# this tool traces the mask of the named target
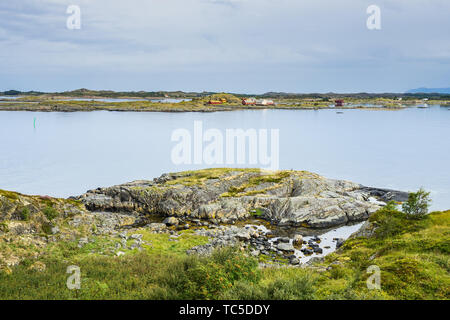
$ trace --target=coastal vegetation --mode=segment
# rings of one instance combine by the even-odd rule
[[[110,228],[111,221],[124,220],[118,224],[125,228],[135,222],[132,216],[113,213],[89,213],[80,201],[73,199],[60,199],[38,196],[29,196],[7,191],[0,191],[0,299],[450,299],[450,211],[421,214],[429,200],[426,191],[411,194],[400,211],[398,203],[391,202],[371,215],[358,232],[354,234],[336,251],[320,259],[302,266],[292,266],[286,259],[278,259],[276,264],[268,263],[265,255],[254,256],[251,247],[231,246],[214,249],[210,255],[187,254],[190,248],[206,245],[211,240],[195,230],[209,230],[201,223],[196,229],[168,227],[168,232],[157,232],[147,227],[134,227],[126,235]],[[181,185],[194,187],[213,182],[227,174],[252,174],[252,169],[241,170],[224,168],[180,173],[160,177],[170,187]],[[279,183],[292,175],[291,171],[262,175],[251,175],[245,184],[249,187],[270,183]],[[67,286],[67,267],[76,265],[81,269],[81,289],[70,290]],[[367,270],[372,265],[380,269],[380,289],[369,289],[366,283],[371,275]],[[252,211],[251,218],[260,218],[263,214],[259,208]],[[294,173],[302,176],[309,175],[300,171]],[[162,223],[153,223],[153,227],[161,227]],[[134,246],[136,240],[143,245]]]
[[[326,257],[325,261],[308,268],[289,268],[285,267],[260,269],[256,259],[232,247],[215,251],[210,257],[186,256],[182,250],[175,250],[163,240],[158,250],[129,253],[121,257],[103,255],[91,252],[101,248],[103,244],[99,239],[91,246],[80,249],[72,242],[62,243],[36,262],[29,258],[8,272],[0,272],[0,298],[5,299],[446,299],[450,298],[449,254],[450,212],[435,212],[420,220],[410,220],[401,212],[388,208],[378,212],[369,220],[381,230],[372,238],[355,238],[347,241],[341,250]],[[82,270],[82,284],[80,290],[69,290],[66,286],[66,267],[75,264]],[[369,290],[365,284],[368,277],[366,270],[369,265],[379,265],[381,272],[381,290]],[[181,246],[194,245],[191,238],[180,240]],[[387,223],[395,222],[396,228],[386,233]]]
[[[399,110],[410,106],[420,105],[426,103],[430,105],[438,104],[445,105],[450,105],[450,95],[439,94],[308,94],[267,93],[260,95],[203,92],[198,93],[175,91],[177,92],[130,92],[96,91],[84,89],[59,93],[21,92],[12,90],[0,94],[0,110],[14,111],[18,110],[29,111],[59,111],[64,112],[104,110],[108,111],[163,112],[203,112],[226,111],[249,109],[293,109],[310,110],[327,109],[333,107],[337,98],[345,103],[339,109]],[[249,105],[242,105],[242,98],[254,97],[262,99],[273,99],[276,104],[267,106]],[[224,102],[217,105],[211,105],[208,101],[220,101]],[[15,99],[1,99],[2,95]],[[180,99],[179,103],[169,99]]]

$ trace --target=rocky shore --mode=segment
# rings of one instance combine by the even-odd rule
[[[385,189],[371,188],[347,181],[327,179],[316,174],[303,171],[291,171],[267,172],[255,169],[211,169],[198,171],[165,174],[151,181],[136,181],[120,185],[92,190],[76,198],[82,202],[89,211],[113,211],[138,212],[144,215],[158,214],[166,216],[181,217],[186,220],[201,219],[215,224],[220,223],[230,224],[253,217],[258,217],[268,221],[273,225],[316,228],[326,228],[366,219],[388,201],[403,201],[407,199],[408,193]]]
[[[0,190],[0,275],[2,286],[1,299],[261,299],[286,299],[285,292],[294,292],[294,298],[304,299],[305,288],[310,292],[309,299],[448,299],[448,242],[450,211],[430,213],[418,219],[398,210],[394,204],[384,205],[387,200],[402,201],[407,196],[403,192],[365,187],[354,183],[327,179],[311,173],[294,171],[268,172],[244,169],[212,169],[164,175],[151,181],[141,181],[91,191],[73,199],[59,199],[46,196],[33,196]],[[383,290],[368,290],[367,285],[367,266],[379,266],[383,276]],[[66,288],[68,272],[74,265],[82,271],[81,289],[75,292]],[[329,228],[320,228],[321,219]]]
[[[0,247],[1,264],[9,268],[28,258],[38,258],[57,242],[75,242],[80,250],[90,247],[101,239],[102,247],[91,252],[119,256],[134,250],[146,250],[154,247],[150,235],[165,235],[165,242],[180,244],[186,254],[208,255],[218,247],[235,246],[259,259],[261,265],[286,264],[293,266],[307,265],[339,247],[350,234],[327,240],[325,230],[340,230],[342,226],[364,220],[390,200],[405,201],[408,193],[390,190],[365,187],[348,181],[327,179],[316,174],[303,171],[289,171],[267,172],[255,169],[208,169],[195,171],[165,174],[151,181],[136,181],[116,186],[91,190],[80,196],[69,199],[59,199],[37,196],[28,196],[6,191],[0,191]],[[24,245],[28,246],[34,250],[12,250]],[[188,238],[196,241],[186,243]]]

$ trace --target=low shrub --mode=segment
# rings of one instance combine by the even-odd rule
[[[57,210],[50,206],[47,206],[43,211],[44,215],[48,218],[47,219],[51,221],[52,220],[56,218],[59,214]]]

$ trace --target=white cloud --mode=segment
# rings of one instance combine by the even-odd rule
[[[400,90],[414,81],[430,81],[422,72],[431,75],[437,64],[449,71],[450,49],[448,14],[450,3],[442,0],[376,1],[382,11],[382,31],[369,31],[366,27],[366,8],[374,1],[326,0],[306,1],[284,0],[153,0],[146,1],[74,0],[67,1],[45,0],[0,3],[0,88],[7,86],[8,77],[14,76],[17,83],[27,84],[26,76],[35,77],[41,74],[54,74],[56,89],[60,83],[58,79],[71,72],[78,74],[80,86],[83,82],[82,72],[109,73],[111,69],[125,73],[128,77],[167,73],[176,78],[182,70],[197,76],[184,89],[209,89],[210,82],[197,75],[207,74],[211,70],[224,76],[216,82],[222,81],[225,88],[237,86],[245,81],[255,81],[254,91],[293,89],[292,79],[300,78],[307,91],[328,91],[354,87],[357,92],[365,85],[367,91],[385,90],[384,85],[394,86],[391,90]],[[396,83],[386,82],[379,73],[380,68],[390,66],[392,72],[403,72],[407,61],[412,62],[408,69],[418,68],[417,79],[405,76],[403,84],[396,76]],[[82,30],[66,30],[66,7],[71,4],[80,5],[82,14]],[[278,79],[277,88],[262,87],[257,79],[262,75]],[[375,78],[365,83],[356,80],[362,71],[372,70]],[[344,72],[341,81],[333,86],[332,79],[337,69]],[[239,70],[251,70],[254,75],[239,76]],[[173,83],[157,84],[169,87]],[[129,84],[134,80],[122,78]],[[120,88],[120,77],[115,85]]]

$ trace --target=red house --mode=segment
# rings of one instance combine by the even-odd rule
[[[339,99],[340,100],[335,100],[335,106],[338,107],[342,107],[344,105],[344,101]]]

